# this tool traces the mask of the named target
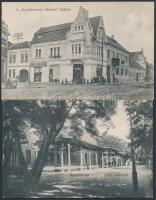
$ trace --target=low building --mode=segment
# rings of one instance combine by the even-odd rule
[[[96,83],[100,82],[107,83],[116,82],[120,83],[125,82],[132,82],[137,80],[133,75],[133,73],[138,73],[138,67],[134,65],[130,67],[130,52],[123,47],[114,37],[107,36],[102,16],[89,17],[88,11],[80,6],[78,14],[73,22],[47,27],[43,27],[36,31],[30,43],[26,42],[12,45],[9,49],[8,59],[9,57],[8,66],[8,78],[13,78],[17,75],[22,82],[41,83],[59,82],[62,83]],[[28,62],[23,62],[23,54],[28,53],[28,59],[24,60]],[[13,56],[13,60],[11,62],[11,55]],[[138,81],[142,79],[139,78]]]
[[[26,82],[30,80],[30,76],[29,78],[30,72],[29,73],[30,69],[30,42],[26,41],[25,42],[14,44],[10,44],[8,48],[8,63],[7,72],[8,70],[7,76],[7,80],[9,79],[13,80],[14,79],[18,79],[20,83],[21,82]]]
[[[126,161],[124,152],[119,148],[118,149],[112,145],[106,146],[92,144],[81,140],[69,138],[63,138],[58,140],[54,144],[50,144],[47,157],[45,158],[45,162],[44,171],[59,172],[74,171],[72,170],[81,171],[87,169],[91,170],[93,169],[102,168],[119,167],[124,166]],[[32,145],[28,142],[22,141],[21,144],[23,154],[29,168],[31,169],[36,158],[41,144],[39,141]],[[12,152],[10,158],[10,174],[17,174],[22,175],[22,170],[20,166],[18,151],[16,145],[13,145]]]

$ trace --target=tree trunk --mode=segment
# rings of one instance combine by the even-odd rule
[[[34,164],[33,165],[31,172],[32,181],[31,183],[32,189],[35,189],[35,187],[34,187],[38,182],[42,173],[45,162],[45,158],[47,157],[49,146],[52,142],[53,144],[53,132],[49,132],[47,131],[44,137],[44,139],[41,147],[38,153],[38,155],[36,159]]]
[[[3,180],[2,178],[3,182],[3,194],[5,195],[7,192],[8,185],[8,181],[6,180],[8,180],[9,172],[9,165],[11,150],[11,145],[13,138],[11,138],[11,141],[6,141],[6,143],[4,145],[4,151],[3,149],[4,153],[4,161],[2,165],[3,173]]]

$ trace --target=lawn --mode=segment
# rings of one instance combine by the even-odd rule
[[[18,197],[44,198],[118,198],[122,197],[127,198],[133,197],[140,198],[152,198],[152,190],[151,179],[152,181],[151,171],[146,169],[141,166],[137,166],[138,177],[139,187],[139,191],[137,194],[133,193],[132,189],[131,168],[105,169],[98,169],[91,172],[87,171],[82,173],[78,172],[68,173],[64,174],[58,173],[42,173],[41,179],[39,184],[35,192],[29,193],[21,195],[21,197],[18,193]],[[14,190],[14,197],[17,197]],[[8,196],[11,197],[11,194]]]
[[[154,85],[150,83],[133,83],[129,84],[124,83],[126,84],[120,84],[112,85],[114,84],[106,85],[63,85],[59,84],[47,85],[42,84],[41,86],[35,85],[30,87],[11,89],[2,89],[2,99],[56,99],[89,99],[87,100],[96,99],[115,98],[127,100],[125,99],[153,99],[154,93]]]

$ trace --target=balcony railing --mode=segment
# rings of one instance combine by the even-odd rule
[[[56,59],[60,59],[61,56],[60,55],[54,56],[50,55],[49,58]]]
[[[69,57],[72,59],[81,59],[85,56],[82,54],[73,54]]]

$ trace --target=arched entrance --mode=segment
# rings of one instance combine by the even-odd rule
[[[84,65],[82,64],[74,64],[73,69],[73,82],[77,84],[82,83],[83,83],[84,73]]]
[[[24,69],[25,70],[21,70],[20,73],[20,82],[27,82],[28,80],[28,71]]]

